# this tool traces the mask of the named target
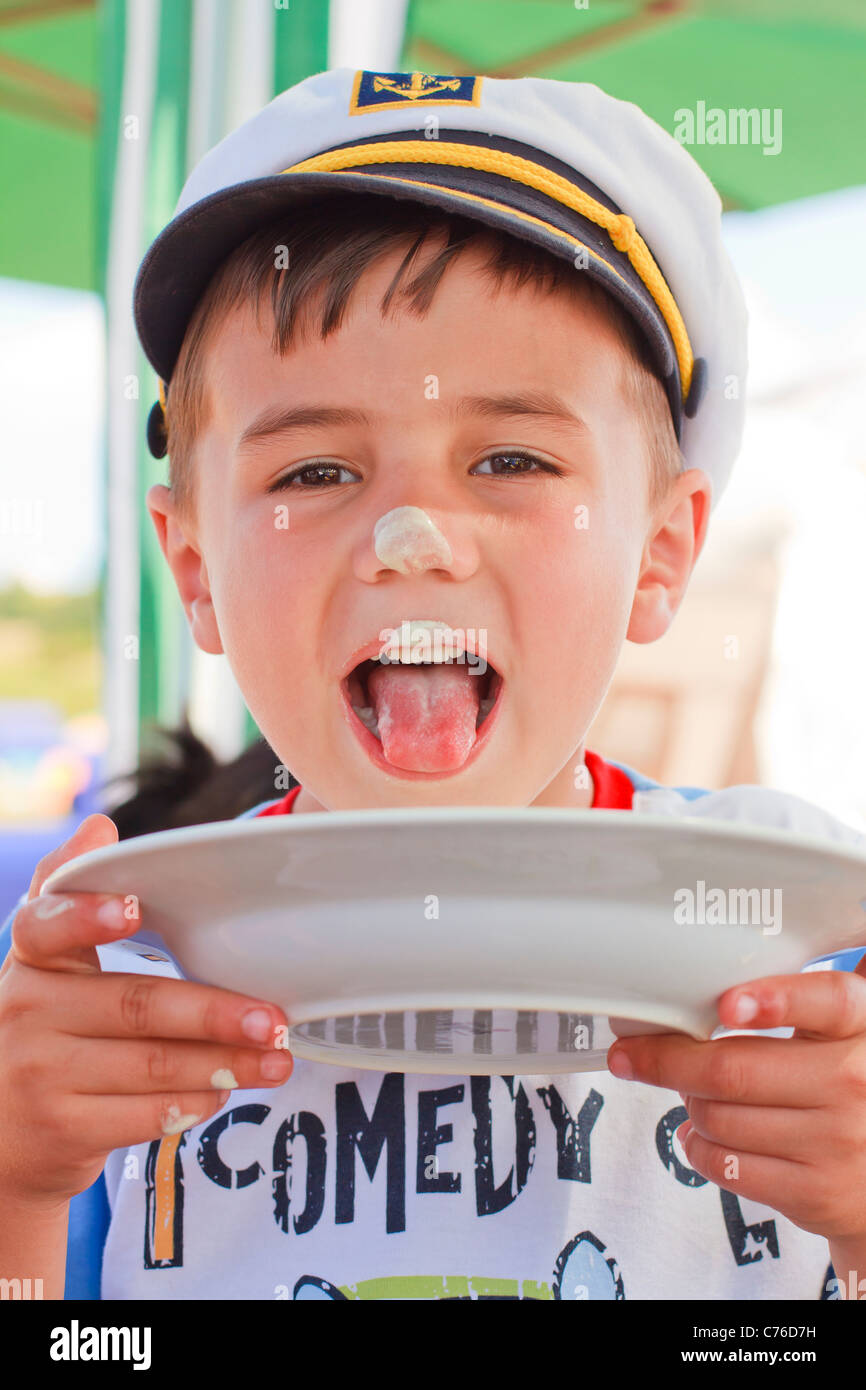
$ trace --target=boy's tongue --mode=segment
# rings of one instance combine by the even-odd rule
[[[374,667],[368,678],[368,694],[377,722],[385,758],[396,767],[419,772],[436,772],[456,769],[463,765],[475,742],[479,703],[479,681],[467,664],[459,662],[425,665],[392,662]]]

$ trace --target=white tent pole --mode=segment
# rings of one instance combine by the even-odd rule
[[[188,99],[187,152],[187,173],[224,134],[224,105],[223,96],[228,58],[229,0],[194,0],[192,13],[190,78]]]
[[[117,152],[108,236],[106,288],[108,389],[106,414],[107,462],[107,550],[105,600],[103,701],[109,732],[104,774],[108,777],[132,770],[138,762],[139,730],[140,557],[137,473],[140,421],[140,400],[126,397],[125,383],[134,375],[139,350],[131,311],[132,289],[140,258],[140,246],[148,171],[148,139],[152,112],[161,10],[160,0],[127,0],[122,93],[117,133]],[[138,121],[138,138],[129,138],[124,118],[134,116]]]
[[[190,165],[210,147],[274,97],[275,10],[271,0],[196,0],[193,22],[193,58],[190,97]],[[191,726],[221,760],[230,760],[242,752],[246,742],[246,707],[226,657],[209,655],[196,648],[190,636],[191,660],[188,712]]]
[[[330,0],[328,63],[329,68],[346,66],[387,72],[399,70],[405,32],[408,0]]]

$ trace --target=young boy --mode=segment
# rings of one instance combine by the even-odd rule
[[[652,642],[673,620],[740,442],[746,356],[743,300],[720,239],[719,198],[690,156],[637,108],[582,84],[334,70],[292,87],[207,155],[187,181],[176,216],[145,257],[135,289],[136,326],[161,385],[148,434],[155,455],[170,454],[171,486],[153,485],[147,504],[198,646],[227,656],[257,725],[301,785],[250,809],[251,816],[390,806],[527,805],[667,811],[787,826],[858,844],[862,838],[798,799],[757,788],[666,789],[585,749],[585,734],[605,695],[623,641]],[[720,1025],[758,1030],[701,1043],[677,1034],[635,1037],[610,1049],[610,1072],[514,1077],[391,1074],[290,1059],[273,1044],[286,1015],[276,1004],[177,979],[135,975],[135,955],[101,974],[95,948],[123,936],[155,943],[146,925],[94,915],[105,895],[39,893],[53,868],[118,836],[109,818],[95,814],[37,868],[27,901],[3,930],[0,987],[2,1272],[41,1271],[50,1296],[146,1299],[476,1298],[813,1299],[842,1296],[866,1270],[866,987],[860,974],[828,970],[764,980],[721,996]],[[413,633],[460,631],[490,666],[483,684],[458,661],[420,666],[375,658],[405,623]]]

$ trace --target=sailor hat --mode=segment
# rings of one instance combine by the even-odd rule
[[[165,421],[171,377],[196,303],[224,258],[273,215],[347,189],[411,199],[462,214],[545,248],[596,280],[621,303],[644,335],[665,390],[685,463],[711,477],[714,505],[726,484],[741,441],[745,400],[747,315],[740,285],[721,239],[721,200],[706,175],[681,145],[634,104],[614,98],[594,85],[533,77],[514,79],[341,69],[320,72],[287,89],[203,156],[184,184],[173,219],[152,243],[139,268],[132,306],[141,346],[159,378],[159,398],[148,420],[148,443],[157,458],[166,453]]]

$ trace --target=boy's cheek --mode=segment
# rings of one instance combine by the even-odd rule
[[[216,608],[222,642],[229,664],[253,716],[263,730],[262,717],[269,726],[289,727],[293,719],[302,720],[308,708],[314,705],[314,693],[310,688],[316,669],[311,657],[318,647],[311,597],[301,581],[293,581],[257,559],[247,564],[240,554],[231,579],[220,592]]]
[[[228,611],[242,610],[247,619],[253,614],[267,620],[271,614],[285,613],[286,600],[304,591],[308,602],[313,598],[310,582],[322,572],[321,555],[299,535],[291,508],[249,505],[241,507],[214,544],[205,551],[204,559],[217,606]]]

